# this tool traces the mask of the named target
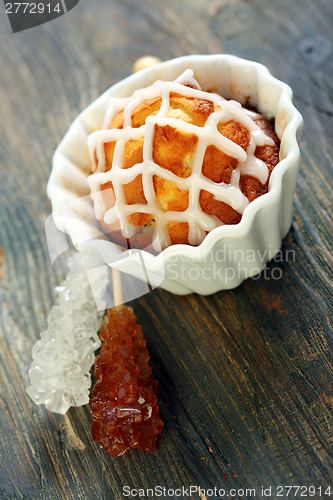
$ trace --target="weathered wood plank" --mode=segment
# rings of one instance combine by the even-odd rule
[[[0,240],[4,258],[0,271],[0,390],[1,432],[0,497],[6,499],[121,499],[123,485],[139,488],[191,486],[231,488],[256,488],[259,498],[261,485],[296,484],[326,487],[333,478],[332,441],[333,364],[332,349],[332,275],[333,223],[332,194],[333,38],[332,34],[333,4],[325,0],[296,2],[255,0],[171,2],[99,0],[94,7],[86,0],[82,0],[67,16],[24,33],[11,34],[4,13],[0,12],[1,66],[0,77],[1,157],[0,180]],[[160,411],[165,425],[154,456],[133,451],[114,461],[91,440],[89,408],[71,409],[66,416],[54,415],[33,404],[25,394],[31,347],[45,326],[45,319],[54,299],[54,290],[62,275],[50,266],[44,232],[44,222],[51,209],[45,192],[53,151],[77,114],[110,85],[129,74],[135,59],[149,52],[164,60],[185,54],[228,52],[266,64],[276,76],[293,86],[296,104],[305,118],[301,168],[295,200],[293,229],[284,241],[282,260],[270,263],[265,277],[248,281],[235,290],[204,297],[196,296],[178,297],[158,289],[132,303],[147,340],[154,376],[159,382]]]

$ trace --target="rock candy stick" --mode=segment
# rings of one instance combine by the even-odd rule
[[[94,441],[99,441],[101,446],[113,457],[121,456],[131,448],[138,448],[146,452],[154,452],[157,435],[162,432],[163,423],[160,419],[157,403],[157,392],[158,382],[150,378],[152,370],[148,364],[149,356],[143,336],[142,327],[136,324],[137,319],[131,307],[120,305],[108,310],[99,335],[103,341],[100,353],[95,359],[95,374],[98,378],[90,402],[92,421],[92,433]],[[120,282],[113,279],[114,287],[120,287]]]
[[[81,262],[84,257],[77,253],[71,259],[72,272],[67,273],[63,286],[55,288],[58,294],[56,304],[52,307],[47,320],[47,329],[41,333],[41,339],[33,346],[32,353],[33,360],[29,372],[30,385],[26,390],[28,394],[36,404],[44,404],[47,409],[53,412],[63,414],[72,406],[88,405],[91,382],[90,370],[95,358],[94,351],[98,349],[101,343],[98,334],[103,314],[97,310],[91,286],[91,274],[89,283],[87,274]],[[106,288],[108,279],[103,268],[96,268],[94,272],[94,279],[98,282],[99,290]],[[76,270],[81,267],[80,272]]]

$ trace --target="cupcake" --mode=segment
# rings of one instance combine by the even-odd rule
[[[131,246],[146,248],[152,233],[141,229],[156,229],[157,237],[152,243],[155,250],[177,244],[200,245],[209,231],[226,224],[238,224],[247,205],[259,196],[267,193],[270,174],[279,160],[279,140],[273,129],[273,125],[261,115],[242,106],[239,102],[227,100],[217,94],[202,91],[193,74],[193,70],[188,69],[173,82],[159,81],[148,87],[136,91],[130,98],[112,99],[107,109],[102,130],[92,133],[88,138],[94,173],[87,179],[93,195],[96,216],[112,240],[119,243],[129,231]]]
[[[258,274],[281,247],[282,239],[290,229],[293,199],[300,159],[298,143],[302,127],[302,118],[292,104],[292,91],[286,84],[274,78],[263,65],[228,55],[187,56],[144,69],[113,86],[76,119],[55,153],[52,172],[48,185],[48,194],[52,201],[54,223],[70,235],[76,248],[136,277],[148,276],[151,284],[179,294],[195,292],[205,294],[236,287],[246,278]],[[123,253],[124,241],[131,241],[131,247],[145,248],[152,238],[156,254],[146,251]],[[105,232],[109,234],[107,242],[102,236]]]

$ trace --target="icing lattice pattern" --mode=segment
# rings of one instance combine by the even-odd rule
[[[254,156],[256,147],[274,143],[254,122],[252,118],[261,116],[243,108],[239,102],[225,100],[221,96],[202,91],[191,70],[187,70],[174,82],[155,82],[152,86],[136,91],[131,97],[122,99],[112,98],[109,103],[102,130],[92,133],[87,140],[92,158],[97,156],[98,168],[88,179],[94,201],[96,217],[111,226],[119,222],[125,237],[129,237],[133,235],[129,233],[129,216],[134,213],[153,214],[160,247],[165,248],[171,244],[168,228],[169,222],[187,222],[189,226],[188,240],[191,245],[197,245],[202,242],[207,232],[223,224],[217,217],[206,213],[200,208],[199,198],[201,190],[205,190],[212,194],[216,200],[225,202],[241,215],[249,202],[239,187],[240,175],[247,174],[259,179],[262,184],[266,183],[268,176],[268,169],[265,163]],[[198,140],[191,167],[192,173],[188,178],[180,178],[172,172],[160,166],[153,161],[153,142],[155,126],[171,126],[182,133],[197,135]],[[211,113],[203,127],[198,126],[168,116],[170,108],[170,95],[171,91],[186,97],[211,101],[218,110]],[[230,184],[216,183],[202,174],[202,166],[206,148],[212,145],[238,161],[238,165],[232,172]],[[156,196],[153,180],[154,176],[176,183],[179,189],[189,191],[189,205],[185,211],[162,211]],[[247,151],[220,133],[217,128],[219,123],[226,123],[232,120],[240,123],[249,131],[250,141]],[[145,101],[154,98],[161,98],[161,105],[158,113],[147,117],[144,125],[137,128],[131,127],[131,117],[134,110]],[[124,151],[127,141],[143,139],[143,162],[123,170]],[[133,181],[138,175],[142,175],[143,189],[147,204],[138,203],[128,206],[124,191],[124,185]],[[106,208],[101,191],[101,185],[111,181],[113,186],[116,202],[112,208]],[[111,169],[105,173],[105,156],[104,143],[116,142]],[[124,112],[123,129],[108,129],[112,120],[120,110]],[[187,82],[191,87],[182,85]]]

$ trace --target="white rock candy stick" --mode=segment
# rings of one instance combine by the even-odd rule
[[[96,305],[92,291],[93,286],[90,273],[89,280],[85,270],[82,266],[82,261],[85,257],[77,253],[68,262],[71,271],[67,275],[63,285],[56,288],[58,298],[47,319],[48,328],[41,333],[41,339],[32,347],[32,355],[33,361],[28,375],[31,383],[26,391],[36,404],[44,404],[47,409],[56,413],[65,414],[71,406],[81,406],[89,403],[89,393],[91,385],[90,369],[94,362],[95,356],[94,351],[98,349],[101,343],[98,334],[104,311],[98,311]],[[98,289],[103,295],[109,280],[105,266],[93,270],[93,279],[98,285]]]

